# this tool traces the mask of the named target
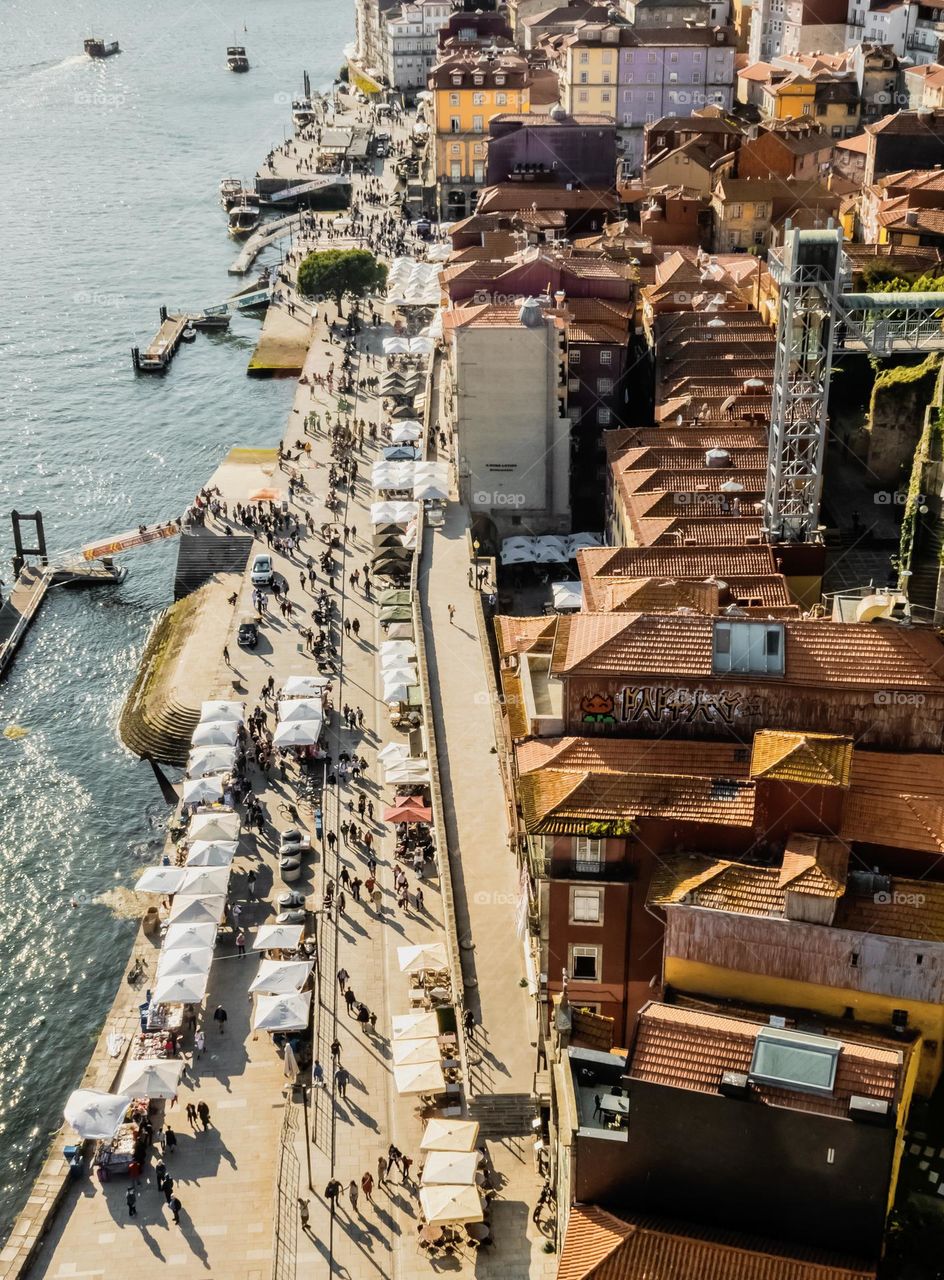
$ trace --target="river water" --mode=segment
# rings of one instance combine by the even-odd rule
[[[0,574],[9,582],[9,510],[43,510],[49,550],[63,549],[149,521],[178,514],[232,444],[275,444],[288,412],[294,384],[246,379],[245,369],[259,331],[258,320],[235,318],[228,335],[206,336],[181,349],[167,376],[134,376],[129,349],[156,332],[160,304],[196,308],[222,301],[239,283],[225,271],[236,252],[216,196],[221,176],[249,177],[291,124],[290,101],[308,70],[314,88],[331,84],[354,26],[351,0],[138,0],[7,0],[0,11],[0,198],[5,249],[0,306]],[[26,735],[0,740],[0,1240],[5,1236],[61,1119],[62,1103],[81,1075],[121,974],[135,928],[129,884],[159,850],[165,810],[148,767],[126,754],[116,742],[115,720],[152,622],[171,597],[175,550],[168,545],[129,553],[124,584],[87,591],[53,590],[0,691],[0,730],[19,725]],[[94,34],[121,42],[120,56],[94,63],[81,54],[83,38]],[[246,76],[226,71],[225,47],[245,43],[252,68]]]

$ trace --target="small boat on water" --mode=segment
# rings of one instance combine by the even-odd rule
[[[103,59],[120,53],[120,47],[117,41],[107,42],[100,38],[93,37],[84,40],[84,51],[90,58]]]
[[[298,128],[302,128],[316,122],[318,118],[317,113],[310,97],[299,97],[292,100],[292,114],[293,124]]]
[[[228,229],[231,236],[238,238],[244,238],[250,235],[260,223],[260,207],[258,200],[252,199],[244,195],[238,202],[233,205],[229,212],[228,220],[229,224]]]
[[[236,45],[227,47],[227,65],[230,70],[236,72],[248,72],[250,66],[246,52],[245,47]]]
[[[228,210],[236,203],[243,193],[243,187],[242,180],[238,178],[223,178],[219,184],[219,197],[221,205]]]

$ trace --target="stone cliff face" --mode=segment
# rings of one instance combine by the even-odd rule
[[[895,490],[902,484],[906,484],[915,452],[923,430],[925,409],[932,399],[939,365],[939,356],[931,355],[920,364],[895,366],[880,373],[874,383],[869,412],[867,465],[876,486]]]

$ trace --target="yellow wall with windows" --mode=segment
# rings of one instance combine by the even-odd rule
[[[915,1090],[924,1097],[931,1094],[941,1074],[944,1033],[944,1006],[897,997],[885,996],[724,969],[719,967],[665,956],[665,984],[682,991],[771,1006],[801,1008],[835,1019],[842,1019],[846,1008],[854,1009],[856,1020],[891,1028],[892,1010],[907,1009],[909,1027],[920,1032],[922,1038],[915,1045]]]
[[[603,45],[584,48],[577,46],[569,49],[564,70],[562,106],[571,114],[600,114],[616,120],[619,47]]]
[[[815,88],[812,83],[794,83],[796,84],[771,86],[764,91],[764,112],[778,119],[791,119],[806,115],[813,117]]]
[[[436,136],[436,154],[437,174],[444,179],[467,182],[475,181],[475,162],[485,165],[489,122],[493,116],[504,113],[530,114],[530,88],[507,88],[496,86],[451,86],[434,90],[434,124]],[[458,161],[461,165],[461,178],[452,178],[452,165]]]

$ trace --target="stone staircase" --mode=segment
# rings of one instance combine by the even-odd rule
[[[251,554],[254,538],[250,535],[222,536],[204,529],[200,529],[180,539],[174,587],[174,599],[180,600],[200,587],[215,574],[230,573],[243,574]]]
[[[536,1104],[530,1094],[477,1094],[468,1099],[469,1118],[478,1121],[482,1138],[498,1138],[508,1136],[522,1136],[532,1133],[532,1122],[538,1113]]]
[[[171,607],[161,615],[151,632],[134,681],[122,708],[118,728],[120,740],[130,751],[141,757],[149,757],[160,763],[182,767],[186,764],[192,735],[199,721],[200,707],[184,706],[172,696],[165,695],[151,696],[151,686],[167,645],[172,639],[176,620],[174,616],[175,608]]]

